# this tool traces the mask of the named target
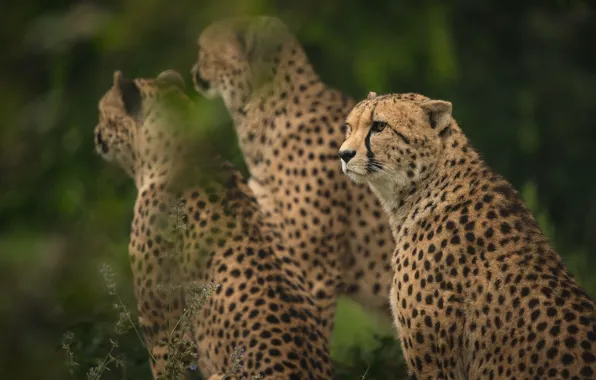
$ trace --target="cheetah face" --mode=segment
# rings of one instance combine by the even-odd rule
[[[279,51],[284,39],[288,37],[289,33],[281,22],[275,18],[267,17],[238,17],[225,19],[212,24],[203,31],[198,40],[199,50],[198,59],[191,71],[195,89],[208,98],[222,97],[229,110],[243,109],[252,93],[272,79],[277,63],[275,56]]]
[[[143,142],[149,134],[143,128],[147,110],[151,110],[160,92],[164,92],[164,88],[178,88],[184,85],[179,73],[171,71],[162,72],[156,79],[128,79],[118,70],[113,77],[113,84],[99,102],[99,121],[95,128],[94,139],[96,152],[106,160],[121,166],[128,174],[134,177],[135,168],[145,151]]]
[[[345,123],[346,139],[339,151],[343,171],[356,183],[368,183],[379,185],[390,183],[393,190],[402,188],[419,180],[437,167],[438,154],[442,148],[442,140],[451,122],[451,102],[432,100],[417,94],[395,94],[376,97],[376,93],[370,93],[367,99],[357,104],[348,115]]]
[[[132,174],[135,159],[132,147],[134,143],[135,136],[138,126],[138,119],[142,106],[142,99],[140,90],[135,82],[124,77],[118,70],[113,77],[113,85],[99,102],[99,122],[95,129],[95,149],[107,161],[115,162],[130,174]]]
[[[248,98],[251,92],[251,77],[249,59],[246,49],[245,40],[246,31],[248,27],[248,18],[234,18],[220,21],[212,24],[203,31],[198,40],[199,49],[197,61],[192,70],[192,77],[196,90],[208,98],[222,97],[228,108],[240,108]]]

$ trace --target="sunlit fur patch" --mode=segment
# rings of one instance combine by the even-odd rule
[[[355,172],[351,170],[344,171],[344,172],[354,183],[361,184],[367,184],[368,178],[368,173],[366,174],[360,174]]]

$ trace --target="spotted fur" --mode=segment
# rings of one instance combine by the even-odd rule
[[[269,214],[282,219],[284,239],[291,248],[288,253],[307,271],[307,282],[322,311],[327,329],[331,333],[337,295],[344,293],[355,299],[370,310],[380,310],[389,317],[387,297],[391,284],[392,272],[389,259],[393,244],[387,218],[369,188],[364,185],[354,185],[341,173],[336,151],[343,140],[342,122],[354,103],[338,91],[327,87],[316,74],[299,43],[279,20],[271,17],[229,18],[212,24],[200,35],[198,60],[193,69],[193,78],[198,91],[209,97],[222,97],[234,121],[242,151],[251,174],[249,185],[259,196],[259,203]]]
[[[306,289],[304,274],[285,253],[286,249],[276,226],[265,221],[252,192],[236,170],[226,164],[208,165],[214,158],[198,150],[192,142],[191,103],[182,90],[183,83],[178,73],[163,72],[155,79],[125,79],[120,72],[115,74],[113,87],[102,98],[99,105],[100,120],[95,132],[95,141],[98,152],[105,158],[123,167],[135,180],[138,191],[130,237],[129,254],[143,332],[153,358],[152,369],[156,379],[164,374],[167,360],[174,355],[163,342],[171,332],[180,335],[174,328],[187,306],[188,284],[212,282],[221,285],[209,299],[193,324],[194,335],[185,338],[198,346],[198,366],[204,378],[219,378],[230,369],[234,348],[242,348],[245,353],[242,361],[243,371],[224,377],[230,379],[261,374],[267,379],[330,379],[331,375],[328,340],[321,325],[319,312],[310,293]],[[187,225],[176,235],[171,234],[172,222]],[[159,285],[179,286],[173,294]],[[170,219],[172,205],[178,208]]]
[[[343,163],[343,171],[357,183],[367,182],[380,199],[389,216],[396,244],[393,260],[394,276],[390,300],[395,322],[410,372],[417,379],[593,379],[596,375],[596,305],[571,276],[515,190],[506,180],[491,170],[473,148],[451,115],[451,103],[414,94],[395,94],[380,96],[373,95],[357,104],[347,117],[347,138],[339,151],[347,158]]]

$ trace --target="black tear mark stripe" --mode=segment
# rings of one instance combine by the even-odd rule
[[[372,173],[377,171],[380,169],[382,169],[382,165],[375,159],[375,155],[372,151],[370,144],[370,139],[372,132],[372,127],[368,132],[366,137],[365,138],[366,153],[367,161],[366,166],[368,171]]]
[[[395,134],[407,144],[409,145],[410,144],[410,140],[402,134],[394,129],[390,127],[391,131]]]
[[[370,159],[374,158],[375,157],[374,152],[373,154],[370,144],[370,140],[372,131],[372,127],[368,132],[365,138],[365,146],[367,151],[366,156]]]
[[[375,102],[373,108],[371,112],[371,127],[369,127],[369,130],[365,138],[365,145],[367,152],[366,154],[367,158],[372,159],[376,156],[374,154],[372,151],[370,144],[370,140],[372,132],[372,123],[374,120],[374,113],[376,109],[378,102]]]

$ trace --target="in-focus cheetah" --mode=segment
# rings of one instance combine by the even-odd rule
[[[596,377],[596,315],[594,303],[570,275],[512,186],[489,168],[471,145],[451,115],[452,106],[449,102],[429,99],[417,94],[395,94],[380,96],[371,93],[367,99],[357,104],[346,119],[347,137],[339,152],[344,172],[357,183],[368,183],[379,198],[388,214],[397,245],[393,258],[394,276],[390,302],[409,369],[416,379],[592,379]]]

